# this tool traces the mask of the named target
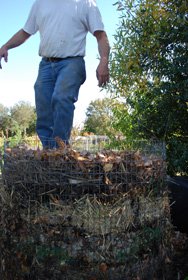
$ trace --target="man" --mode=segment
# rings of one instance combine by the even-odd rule
[[[28,18],[23,28],[16,33],[7,43],[0,48],[0,69],[2,57],[7,63],[8,59],[8,50],[17,47],[22,44],[32,35],[39,31],[40,35],[40,41],[39,54],[42,58],[39,67],[38,76],[35,85],[35,97],[37,117],[36,130],[44,148],[54,148],[57,144],[54,139],[58,137],[66,143],[68,143],[70,137],[73,121],[74,110],[75,108],[74,104],[77,100],[80,87],[84,82],[86,78],[84,58],[85,54],[86,36],[88,32],[92,33],[97,39],[100,61],[96,71],[99,86],[104,86],[109,80],[108,60],[110,48],[108,40],[101,17],[101,15],[95,0],[36,0],[32,7]]]

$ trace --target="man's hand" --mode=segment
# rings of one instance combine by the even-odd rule
[[[2,69],[1,60],[3,57],[6,63],[8,60],[8,50],[13,48],[17,47],[25,42],[25,41],[32,35],[26,32],[22,29],[20,29],[7,43],[0,48],[0,69]]]
[[[96,75],[98,80],[98,83],[99,87],[105,86],[106,84],[109,80],[109,76],[108,59],[106,58],[101,58],[101,59],[96,71]]]
[[[4,61],[7,62],[8,60],[8,51],[6,47],[4,46],[3,45],[0,49],[0,69],[2,69],[1,60],[3,57],[4,59]]]

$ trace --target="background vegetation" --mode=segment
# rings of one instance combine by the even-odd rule
[[[5,107],[4,105],[0,104],[0,128],[1,136],[2,138],[7,137],[10,141],[12,138],[18,140],[22,138],[22,137],[29,136],[33,135],[35,132],[35,127],[36,117],[35,108],[28,103],[29,102],[20,101],[20,102],[16,104],[11,108]]]
[[[168,169],[168,173],[172,175],[179,173],[188,175],[188,131],[187,127],[188,121],[188,35],[187,31],[188,25],[188,2],[184,0],[141,0],[137,1],[133,0],[127,1],[119,1],[115,4],[120,12],[120,22],[115,35],[115,44],[112,51],[111,62],[111,82],[109,86],[112,96],[121,97],[122,104],[114,110],[114,127],[119,129],[127,138],[134,139],[157,139],[165,142],[167,155]]]

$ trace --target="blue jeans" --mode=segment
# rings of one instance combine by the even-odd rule
[[[85,63],[83,57],[69,57],[56,62],[49,62],[44,58],[40,61],[38,76],[34,87],[35,89],[35,97],[37,118],[36,125],[36,131],[41,141],[44,148],[53,148],[57,146],[57,142],[53,139],[58,136],[60,138],[66,143],[68,143],[70,136],[73,123],[74,110],[75,108],[74,103],[78,100],[78,96],[80,87],[84,82],[86,78]]]

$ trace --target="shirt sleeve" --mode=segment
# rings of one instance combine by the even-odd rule
[[[39,28],[38,29],[37,18],[37,1],[35,1],[30,11],[29,15],[25,24],[23,28],[24,31],[31,35],[35,34],[37,32]]]
[[[102,19],[101,14],[95,0],[89,0],[87,3],[87,10],[86,17],[87,27],[88,31],[94,34],[95,31],[104,31],[104,25]]]

